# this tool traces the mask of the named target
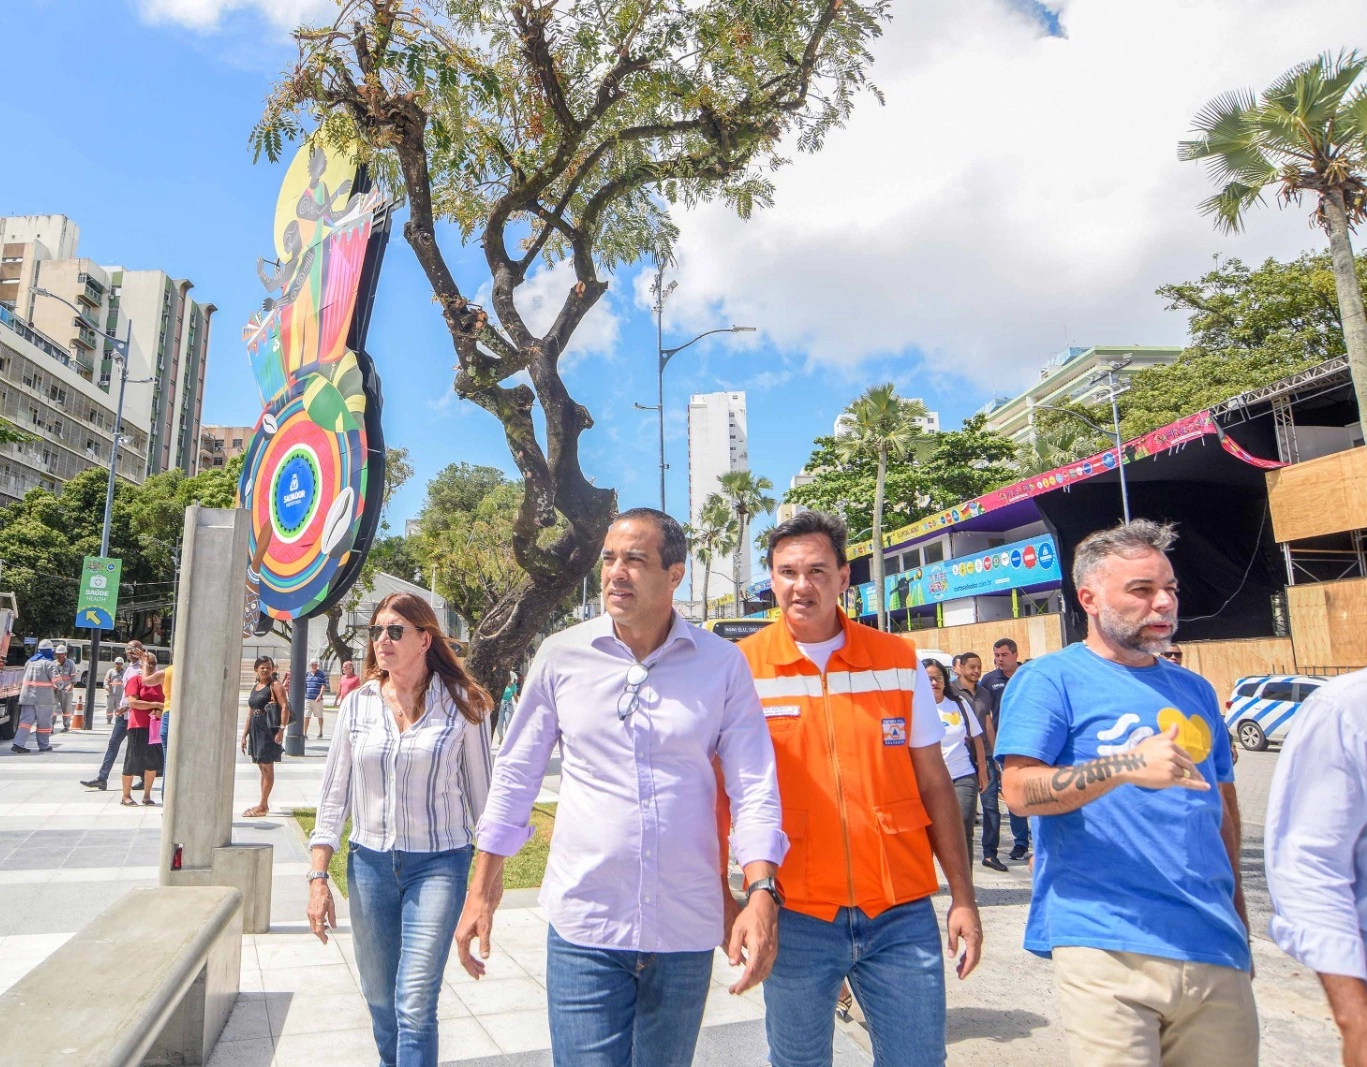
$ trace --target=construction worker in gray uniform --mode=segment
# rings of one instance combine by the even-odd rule
[[[12,751],[19,754],[31,754],[26,742],[31,731],[37,734],[37,751],[41,753],[51,751],[50,743],[53,712],[57,705],[55,685],[56,673],[53,644],[50,639],[43,639],[39,644],[36,654],[26,662],[20,696],[20,723],[15,735]]]
[[[72,722],[72,711],[75,685],[77,677],[77,668],[75,662],[69,657],[66,644],[58,644],[55,648],[54,688],[56,695],[56,706],[62,722],[62,732],[69,732]]]

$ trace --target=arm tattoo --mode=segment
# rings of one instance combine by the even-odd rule
[[[1103,757],[1077,765],[1057,768],[1048,783],[1042,776],[1030,779],[1025,784],[1026,806],[1044,806],[1058,802],[1070,787],[1083,792],[1088,786],[1104,781],[1121,772],[1136,770],[1146,766],[1146,758],[1141,754],[1130,752]]]

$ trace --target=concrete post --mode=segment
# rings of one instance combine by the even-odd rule
[[[305,709],[306,678],[309,656],[309,618],[292,619],[290,658],[291,684],[287,696],[291,705],[291,720],[286,729],[284,749],[285,754],[295,756],[305,756],[305,741],[303,731],[303,717]]]
[[[243,925],[250,934],[269,930],[271,882],[271,848],[263,845],[232,845],[235,764],[237,751],[242,640],[240,611],[232,610],[245,596],[250,515],[242,509],[209,509],[191,505],[185,516],[181,577],[176,606],[174,643],[176,667],[171,695],[174,723],[167,760],[160,872],[162,885],[219,885],[237,887],[244,897]]]

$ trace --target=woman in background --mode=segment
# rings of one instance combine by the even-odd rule
[[[289,723],[289,709],[283,685],[276,679],[273,659],[268,656],[260,656],[254,662],[256,680],[249,696],[250,711],[241,741],[241,748],[257,764],[261,779],[261,796],[259,804],[243,811],[244,817],[265,816],[269,810],[269,800],[274,782],[274,767],[282,758],[285,726]]]

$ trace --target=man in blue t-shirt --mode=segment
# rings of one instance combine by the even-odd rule
[[[1002,792],[1010,808],[1035,817],[1034,891],[1025,936],[1026,949],[1053,959],[1060,1006],[1075,1065],[1251,1066],[1258,1061],[1258,1023],[1251,985],[1248,928],[1238,876],[1238,820],[1230,744],[1214,691],[1203,678],[1158,658],[1177,630],[1177,583],[1166,553],[1176,536],[1171,527],[1138,520],[1090,535],[1078,546],[1072,567],[1078,602],[1089,618],[1086,641],[1023,665],[1005,692],[995,753],[1004,763]]]
[[[318,720],[318,739],[323,739],[324,709],[323,693],[331,690],[326,672],[322,671],[319,660],[310,660],[305,682],[305,715],[303,725],[303,735],[309,737],[309,719],[316,716]]]

